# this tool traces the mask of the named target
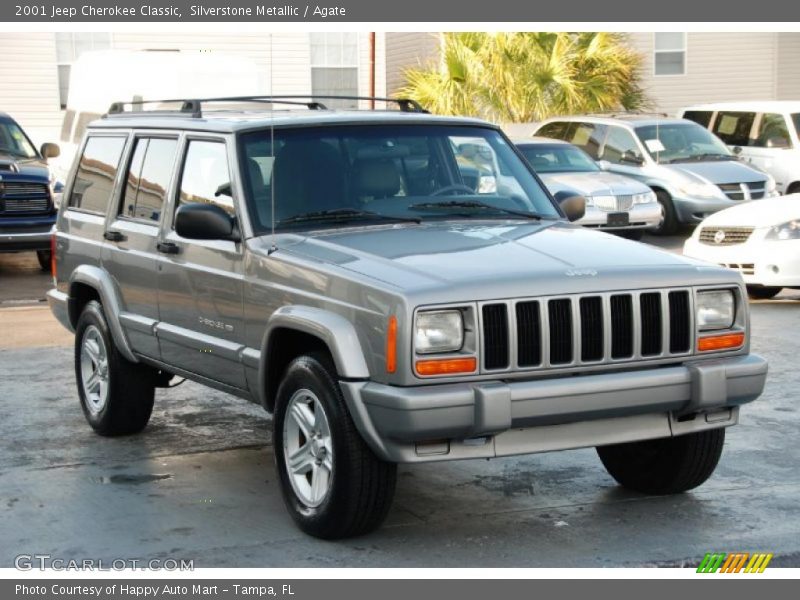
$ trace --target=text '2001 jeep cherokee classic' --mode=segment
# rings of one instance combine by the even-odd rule
[[[48,294],[51,308],[62,323],[75,332],[75,367],[81,405],[91,426],[105,436],[143,430],[153,407],[154,392],[176,374],[260,403],[273,414],[275,457],[286,505],[301,529],[317,537],[336,538],[367,532],[382,523],[392,501],[397,463],[493,457],[595,446],[605,467],[620,484],[649,494],[678,493],[702,484],[717,467],[726,427],[737,423],[739,406],[760,396],[765,382],[767,362],[750,353],[746,294],[739,274],[569,224],[583,213],[581,198],[567,198],[559,207],[499,128],[479,120],[431,116],[410,101],[398,101],[399,111],[333,111],[314,98],[305,110],[205,110],[212,101],[186,101],[180,110],[129,112],[119,105],[88,128],[57,222],[55,289]],[[456,149],[466,142],[486,146],[514,184],[481,190],[479,173],[456,159]]]

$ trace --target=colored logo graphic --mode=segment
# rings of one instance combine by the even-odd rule
[[[773,557],[773,553],[732,553],[728,554],[724,553],[706,553],[703,559],[697,569],[696,573],[763,573],[766,568]]]

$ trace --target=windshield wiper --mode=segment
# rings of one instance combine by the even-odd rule
[[[327,210],[310,212],[297,215],[278,221],[280,225],[319,221],[339,221],[362,220],[382,220],[398,222],[410,222],[418,224],[421,223],[421,219],[416,217],[408,217],[382,214],[370,211],[347,208],[339,208]]]
[[[473,200],[450,200],[452,201],[430,202],[425,202],[410,205],[408,208],[412,210],[433,210],[455,208],[463,208],[472,209],[491,210],[506,214],[509,214],[529,219],[542,220],[544,217],[538,214],[524,211],[495,206],[481,201]]]
[[[673,159],[669,161],[670,164],[674,163],[687,162],[694,162],[706,160],[710,159],[727,160],[735,160],[735,157],[730,155],[718,153],[704,153],[702,154],[694,155],[687,157]]]

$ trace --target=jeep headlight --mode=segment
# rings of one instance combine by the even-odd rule
[[[654,192],[650,191],[642,193],[633,194],[633,204],[642,204],[655,203],[657,202],[657,198]]]
[[[698,329],[702,331],[728,329],[733,326],[735,315],[735,305],[733,292],[730,290],[714,290],[712,291],[704,291],[698,292],[697,296],[696,317]]]
[[[711,199],[726,198],[722,191],[715,185],[708,183],[698,183],[687,183],[679,186],[679,190],[685,195],[692,198],[704,198]]]
[[[783,224],[771,227],[764,239],[775,240],[796,240],[800,239],[800,219],[796,219]]]
[[[415,351],[420,354],[426,354],[459,351],[464,343],[464,325],[462,313],[457,310],[437,310],[420,312],[416,316],[414,337]]]

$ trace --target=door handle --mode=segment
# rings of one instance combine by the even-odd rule
[[[105,232],[104,232],[103,236],[106,240],[114,242],[120,242],[126,240],[126,236],[121,233],[122,232],[110,230]]]
[[[157,251],[166,254],[178,254],[180,250],[179,246],[172,242],[157,242]]]

